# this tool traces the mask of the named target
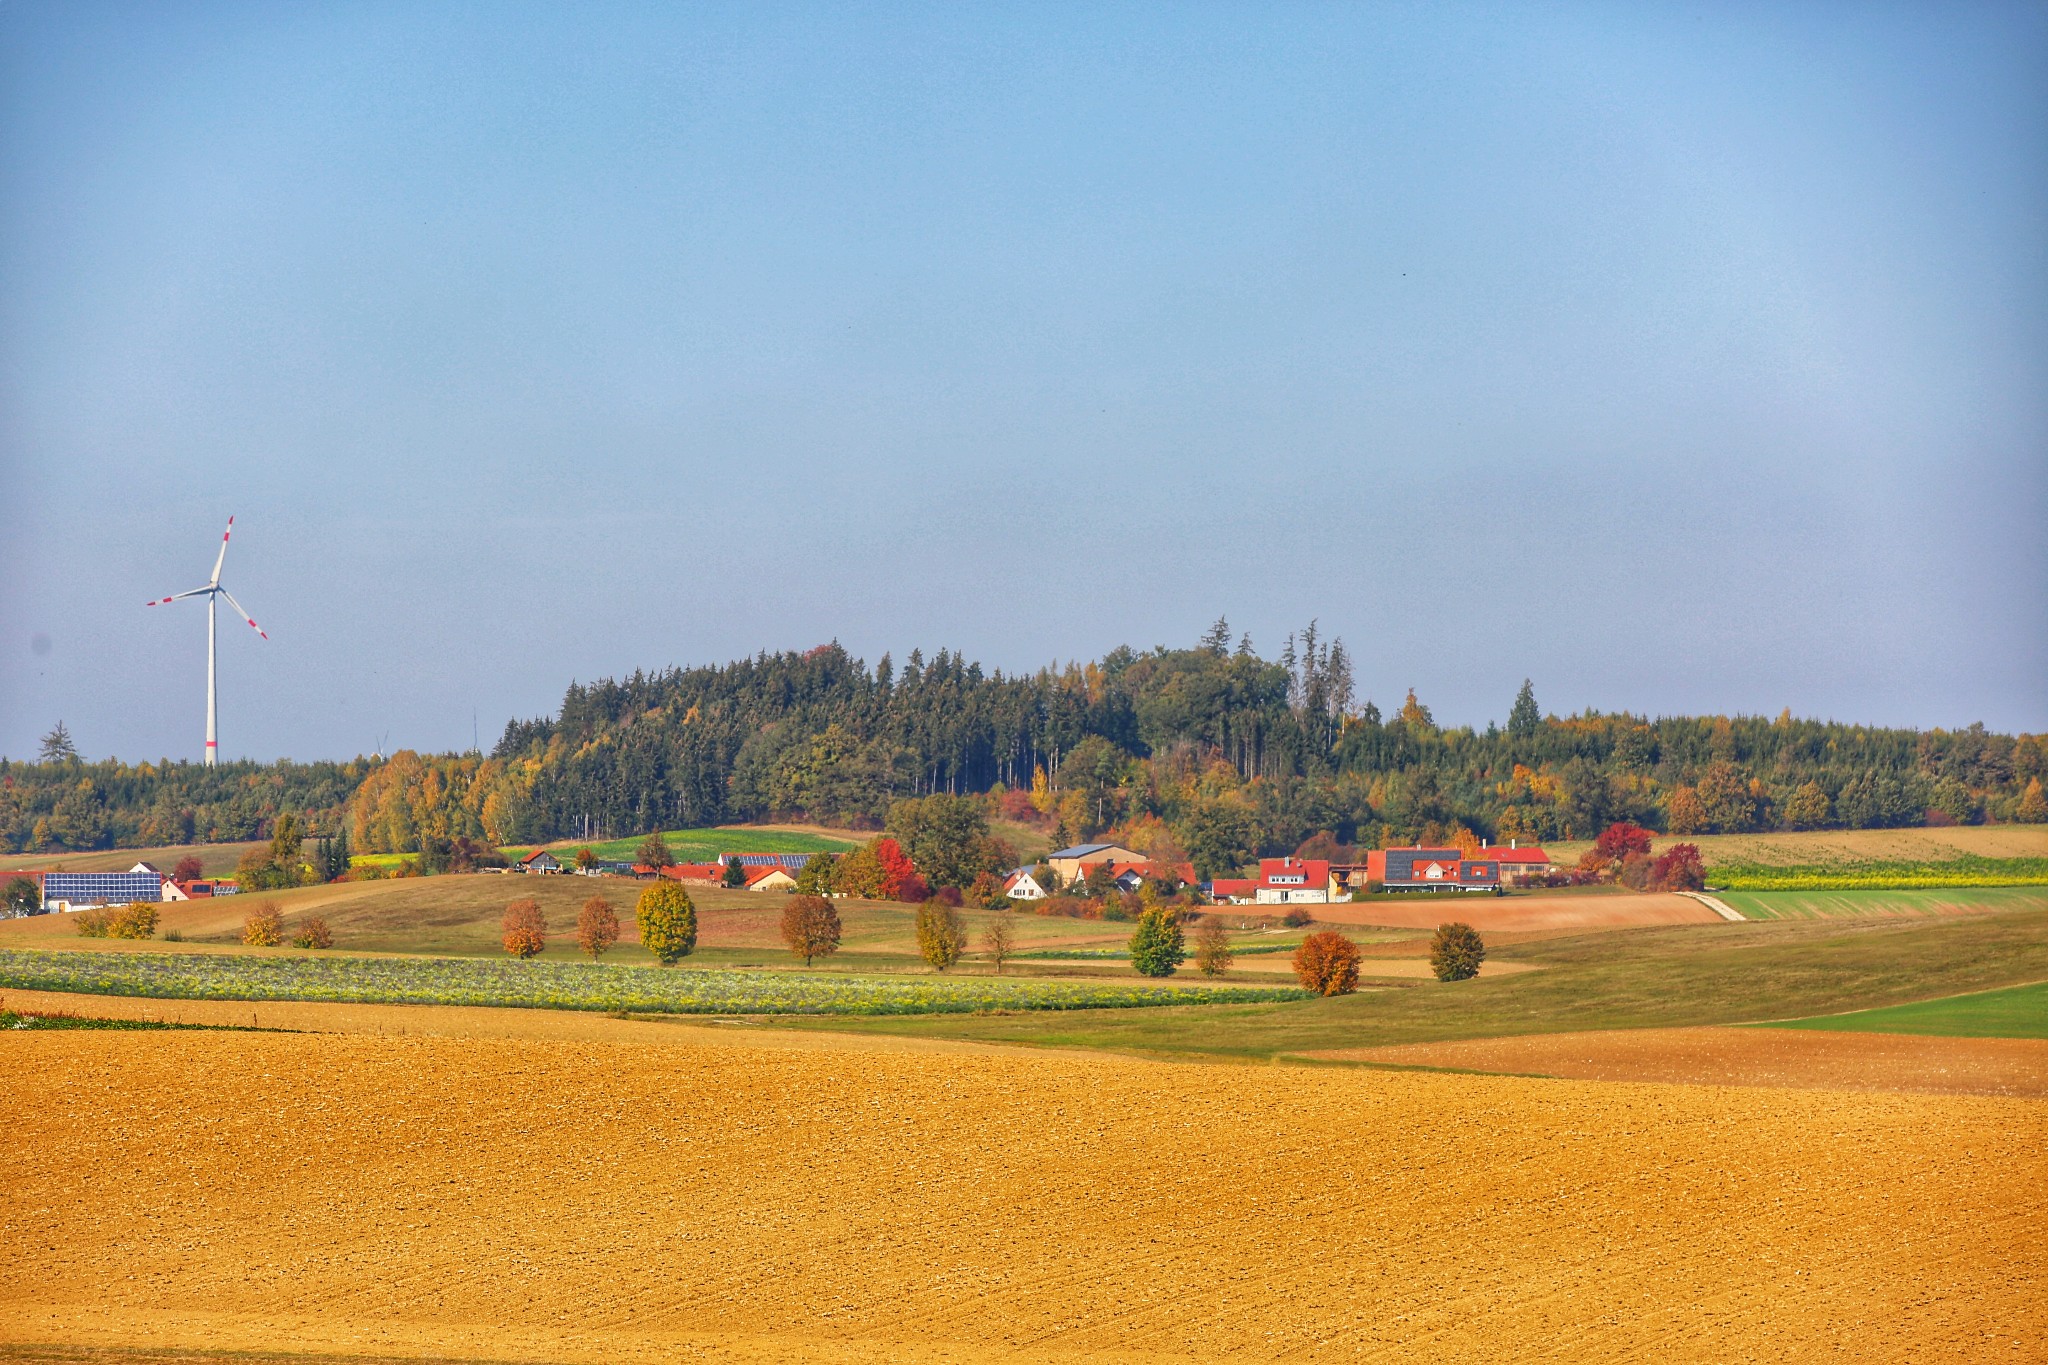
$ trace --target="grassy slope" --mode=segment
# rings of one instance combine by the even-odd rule
[[[1916,1034],[1945,1036],[2048,1039],[2048,981],[2027,985],[1973,993],[1870,1010],[1776,1023],[1772,1027],[1838,1031]]]
[[[1960,919],[1726,924],[1632,930],[1516,945],[1498,951],[1502,958],[1539,964],[1547,970],[1446,985],[1432,982],[1304,1004],[1148,1012],[1143,1020],[1090,1012],[1050,1018],[1001,1017],[890,1021],[859,1025],[865,1031],[1151,1052],[1265,1057],[1320,1049],[1564,1031],[1741,1023],[1885,1005],[2036,980],[2048,975],[2048,909]]]
[[[139,861],[146,861],[168,874],[183,856],[194,855],[200,859],[205,876],[231,876],[244,853],[255,848],[269,849],[268,841],[252,843],[203,844],[107,850],[93,852],[60,854],[40,853],[0,854],[0,870],[18,869],[80,871],[125,871]]]
[[[2048,825],[2004,825],[1883,830],[1782,832],[1720,835],[1659,836],[1654,843],[1658,852],[1678,841],[1696,844],[1710,867],[1723,861],[1784,865],[1873,861],[1945,861],[1964,855],[2000,858],[2048,856]],[[1560,863],[1573,863],[1593,845],[1590,840],[1544,844],[1545,849]]]
[[[1943,890],[1714,892],[1715,897],[1752,920],[1854,918],[1876,916],[1921,916],[2031,908],[2048,908],[2048,888],[1955,888]]]
[[[721,827],[664,831],[671,854],[678,862],[708,862],[722,853],[797,853],[840,852],[856,846],[859,835],[828,834],[807,829],[736,827]],[[572,840],[548,842],[547,846],[566,861],[578,850],[588,846],[599,858],[611,861],[632,861],[645,835],[586,843]],[[514,846],[505,851],[515,858],[531,851],[531,846]]]

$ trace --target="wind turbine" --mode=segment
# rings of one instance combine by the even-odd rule
[[[217,766],[217,750],[216,629],[215,624],[216,598],[224,597],[251,627],[267,641],[268,636],[220,583],[222,567],[233,523],[230,516],[212,575],[207,585],[150,602],[146,606],[166,605],[181,599],[204,596],[208,601],[208,657],[206,737],[203,763],[207,767]]]

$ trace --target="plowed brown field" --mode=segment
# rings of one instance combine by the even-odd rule
[[[1732,1360],[2040,1358],[2045,1344],[2048,1103],[2020,1100],[1756,1090],[1153,1062],[1077,1055],[878,1051],[855,1039],[827,1049],[264,1034],[29,1032],[0,1035],[0,1096],[11,1130],[0,1222],[0,1340],[88,1346],[565,1361],[1373,1359]]]
[[[1610,928],[1724,922],[1714,911],[1688,897],[1672,894],[1552,894],[1509,896],[1417,893],[1400,899],[1313,906],[1314,919],[1324,923],[1433,929],[1445,921],[1461,921],[1483,931],[1513,931]]]
[[[1551,1034],[1319,1051],[1303,1055],[1322,1060],[1347,1060],[1598,1080],[1641,1081],[2048,1098],[2048,1040],[1946,1037],[1775,1029],[1702,1027]]]

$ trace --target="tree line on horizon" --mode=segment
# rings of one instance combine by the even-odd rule
[[[1268,661],[1221,621],[1193,648],[1117,649],[1098,660],[1006,676],[946,650],[868,666],[836,645],[571,685],[555,715],[509,723],[491,755],[419,755],[323,764],[89,764],[61,753],[30,763],[0,761],[0,848],[14,852],[268,837],[270,821],[291,810],[311,832],[347,826],[357,852],[431,852],[463,838],[498,845],[793,817],[879,830],[897,801],[936,794],[984,796],[993,814],[1038,825],[1059,841],[1168,834],[1206,876],[1321,839],[1330,846],[1588,838],[1618,820],[1673,834],[2048,820],[2048,736],[1868,727],[1790,717],[1642,717],[1624,713],[1543,714],[1526,681],[1502,726],[1441,727],[1412,689],[1391,715],[1355,698],[1349,654],[1310,625]]]

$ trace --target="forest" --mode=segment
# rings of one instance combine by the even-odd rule
[[[1006,676],[945,650],[867,665],[837,645],[570,685],[555,715],[509,723],[491,755],[397,755],[341,763],[230,765],[84,763],[61,754],[0,766],[0,849],[35,851],[268,837],[275,817],[289,810],[312,832],[347,825],[357,851],[413,852],[464,837],[500,845],[781,818],[880,829],[894,801],[937,793],[987,795],[991,813],[1035,825],[1061,840],[1167,832],[1207,876],[1325,837],[1333,845],[1370,847],[1415,840],[1584,838],[1618,819],[1673,833],[2047,820],[2048,736],[1874,728],[1791,717],[1645,717],[1627,714],[1545,715],[1526,682],[1500,725],[1443,728],[1412,690],[1390,714],[1355,697],[1348,652],[1308,626],[1269,661],[1221,621],[1193,648],[1118,649],[1095,661]]]

